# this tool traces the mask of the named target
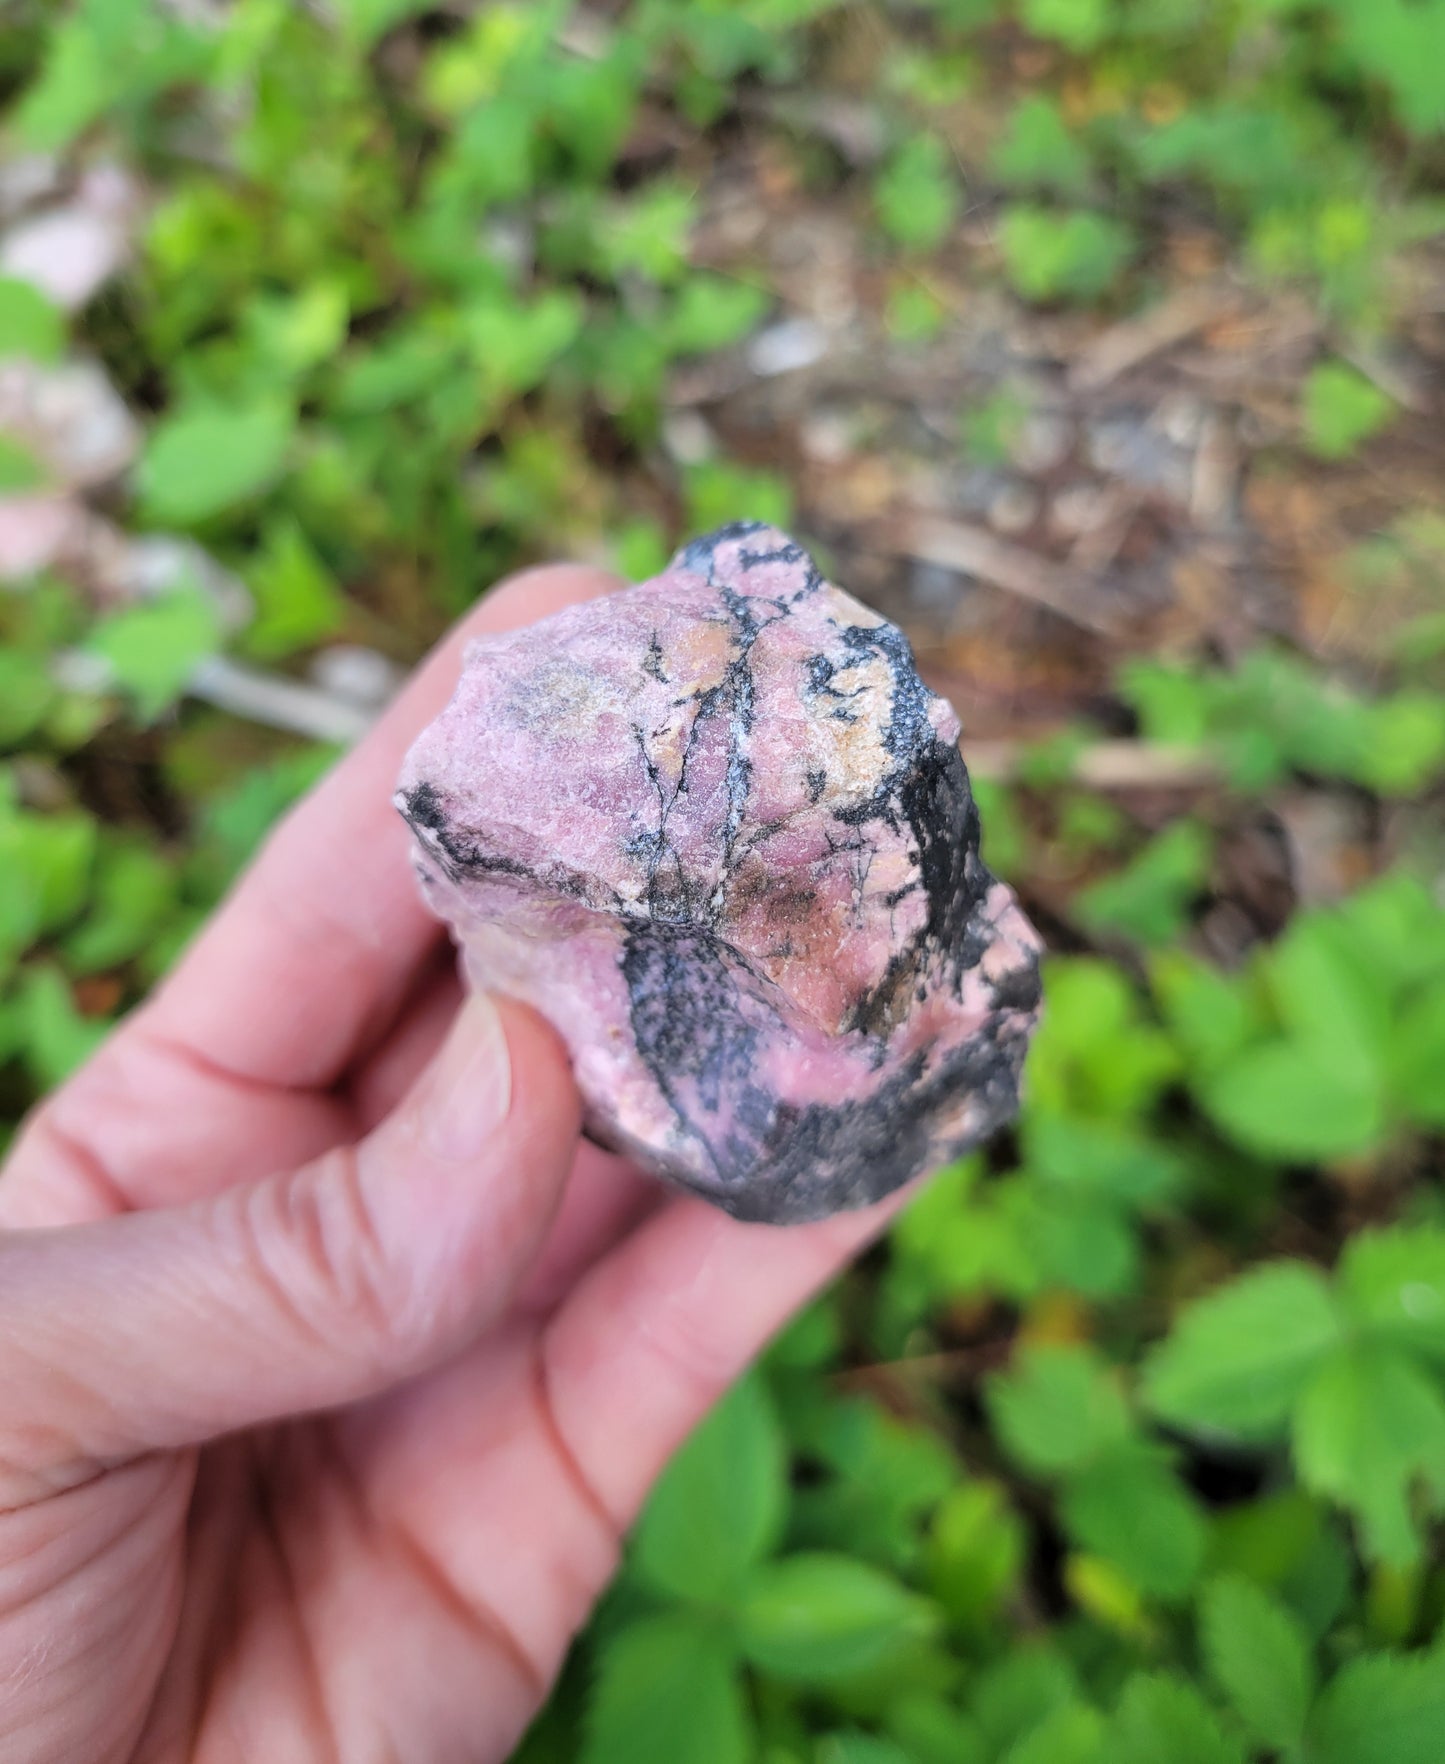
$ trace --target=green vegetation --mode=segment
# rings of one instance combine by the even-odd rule
[[[331,749],[198,703],[197,669],[219,657],[298,676],[326,645],[359,644],[404,665],[510,566],[563,552],[647,573],[686,532],[745,514],[809,525],[818,485],[805,460],[738,431],[691,450],[669,437],[671,391],[689,374],[743,375],[740,347],[791,309],[764,257],[702,235],[709,179],[745,179],[729,213],[806,194],[848,240],[894,360],[948,341],[976,295],[1085,335],[1168,297],[1182,250],[1311,315],[1314,342],[1277,369],[1286,415],[1260,448],[1260,482],[1344,485],[1359,508],[1326,643],[1290,643],[1290,620],[1237,615],[1230,644],[1113,643],[1084,717],[981,782],[989,856],[1038,910],[1056,953],[1018,1131],[938,1177],[865,1264],[801,1317],[676,1459],[642,1521],[624,1569],[522,1754],[529,1764],[1269,1764],[1438,1764],[1445,1727],[1445,934],[1439,809],[1445,789],[1445,516],[1398,471],[1420,403],[1385,370],[1445,210],[1445,0],[642,0],[590,10],[547,1],[440,8],[421,0],[242,0],[212,11],[145,0],[11,1],[0,38],[0,153],[126,164],[148,193],[131,266],[70,316],[18,278],[0,278],[0,364],[98,360],[144,431],[135,462],[90,501],[128,539],[176,534],[196,544],[148,598],[103,593],[65,562],[0,590],[0,1134],[161,974],[276,817],[325,768]],[[1240,849],[1310,815],[1335,825],[1328,881],[1266,900]],[[958,469],[1003,470],[1028,430],[1029,400],[1008,380],[955,417]],[[1103,737],[1189,761],[1162,804],[1089,780]],[[33,437],[0,435],[0,497],[60,487],[59,469]]]

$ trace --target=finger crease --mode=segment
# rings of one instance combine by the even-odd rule
[[[584,1466],[570,1444],[560,1423],[552,1386],[547,1345],[548,1336],[545,1330],[539,1334],[532,1357],[532,1380],[535,1406],[544,1434],[574,1494],[582,1506],[592,1514],[614,1550],[620,1550],[626,1523],[611,1512]]]
[[[293,1617],[293,1628],[297,1638],[301,1669],[315,1714],[314,1731],[329,1736],[327,1748],[332,1764],[343,1764],[334,1739],[335,1730],[330,1719],[321,1667],[312,1638],[304,1617],[299,1583],[296,1578],[269,1485],[263,1473],[257,1480],[257,1513],[262,1536],[270,1545]]]
[[[185,1068],[203,1080],[242,1089],[259,1095],[272,1096],[280,1092],[308,1093],[315,1088],[307,1083],[290,1085],[283,1081],[273,1082],[261,1076],[230,1067],[192,1043],[172,1036],[148,1024],[143,1017],[138,1017],[131,1026],[131,1033],[149,1050]]]
[[[365,1490],[339,1448],[328,1443],[327,1454],[333,1474],[349,1500],[356,1524],[376,1542],[390,1546],[443,1609],[480,1643],[501,1655],[518,1675],[530,1697],[539,1703],[545,1699],[550,1685],[550,1674],[535,1660],[497,1610],[472,1589],[463,1589],[408,1525],[395,1515],[383,1521],[371,1506]]]
[[[50,1140],[52,1144],[71,1165],[110,1215],[125,1213],[135,1210],[135,1203],[118,1176],[112,1172],[101,1155],[77,1133],[60,1125],[51,1111],[43,1110],[36,1115],[33,1130]]]

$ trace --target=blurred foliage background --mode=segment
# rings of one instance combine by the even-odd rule
[[[647,574],[691,532],[747,515],[790,523],[845,583],[898,619],[963,716],[993,862],[1048,935],[1047,1010],[1018,1132],[936,1180],[866,1263],[810,1310],[685,1449],[651,1503],[625,1569],[522,1753],[530,1764],[1157,1764],[1436,1764],[1445,1752],[1445,910],[1445,141],[1445,0],[605,0],[579,5],[363,0],[3,0],[0,49],[0,1115],[11,1125],[163,970],[275,818],[359,730],[441,628],[511,565],[564,553]]]

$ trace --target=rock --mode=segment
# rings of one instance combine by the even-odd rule
[[[921,684],[905,637],[891,624],[825,581],[803,548],[761,523],[736,523],[686,547],[658,579],[471,646],[455,699],[413,745],[395,801],[414,831],[425,896],[458,935],[470,979],[535,1005],[568,1042],[593,1137],[743,1218],[786,1223],[868,1203],[978,1142],[1015,1112],[1022,1061],[1039,1006],[1038,941],[1009,892],[979,861],[977,817],[950,707]]]
[[[1061,466],[1073,448],[1074,436],[1072,425],[1066,416],[1054,412],[1036,411],[1025,417],[1009,447],[1010,458],[1017,468],[1031,475],[1044,476]]]
[[[308,672],[313,682],[324,692],[344,699],[366,711],[377,712],[394,696],[402,681],[402,672],[395,663],[375,650],[365,646],[349,644],[336,644],[321,650],[312,660]]]
[[[989,524],[994,530],[1010,536],[1017,536],[1032,527],[1038,517],[1041,505],[1038,493],[1029,484],[1016,480],[1009,480],[1002,485],[990,501],[987,516]]]
[[[79,359],[48,366],[21,359],[0,363],[0,431],[34,455],[56,489],[91,488],[118,476],[141,450],[141,429],[102,368],[94,361]]]
[[[140,192],[132,177],[116,165],[102,164],[87,171],[73,200],[47,211],[22,218],[0,240],[0,274],[27,280],[63,309],[79,310],[123,263],[139,216]]]

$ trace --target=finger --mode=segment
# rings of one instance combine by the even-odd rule
[[[571,1175],[557,1215],[529,1276],[519,1291],[514,1309],[528,1318],[539,1319],[549,1314],[567,1296],[587,1269],[645,1219],[667,1204],[667,1192],[658,1181],[643,1174],[625,1159],[584,1141],[578,1148]]]
[[[420,971],[414,987],[391,1029],[377,1048],[358,1064],[346,1082],[346,1092],[360,1133],[369,1132],[394,1111],[443,1045],[465,996],[454,949],[449,942],[438,947],[433,958]]]
[[[591,1270],[546,1328],[542,1350],[546,1393],[556,1428],[594,1499],[621,1530],[631,1522],[654,1479],[673,1451],[788,1317],[878,1233],[906,1200],[906,1192],[868,1209],[789,1229],[738,1223],[697,1199],[675,1200]]]
[[[351,1136],[356,1124],[343,1099],[317,1093],[391,1018],[441,928],[421,905],[409,861],[408,835],[389,803],[396,772],[409,741],[443,705],[455,684],[461,651],[472,636],[515,626],[620,585],[598,570],[561,566],[526,573],[502,584],[433,654],[378,725],[285,822],[174,976],[32,1120],[17,1142],[0,1187],[0,1228],[75,1224],[132,1208],[172,1205],[303,1163]]]
[[[517,1308],[536,1318],[552,1310],[588,1266],[665,1200],[665,1189],[621,1158],[585,1141],[579,1145],[571,1173],[556,1216],[535,1265],[517,1296]],[[454,958],[448,950],[436,969],[429,971],[383,1048],[360,1068],[349,1089],[362,1130],[369,1130],[395,1108],[443,1043],[462,996]]]
[[[442,1054],[395,1116],[354,1149],[331,1152],[306,1168],[181,1208],[154,1210],[68,1230],[13,1233],[0,1241],[0,1361],[7,1375],[0,1423],[0,1509],[143,1451],[193,1444],[235,1429],[373,1396],[454,1351],[480,1331],[512,1295],[542,1241],[575,1150],[579,1105],[561,1046],[545,1024],[521,1007],[479,998],[468,1004]]]

